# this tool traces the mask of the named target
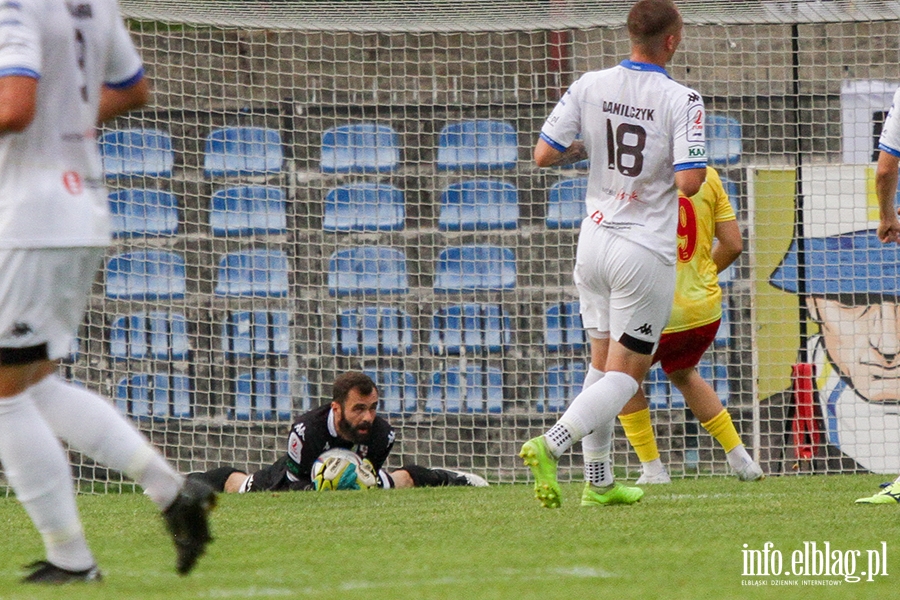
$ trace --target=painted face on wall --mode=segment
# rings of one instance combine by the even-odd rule
[[[897,298],[887,297],[871,301],[863,297],[856,300],[852,297],[835,299],[822,297],[809,297],[808,306],[813,317],[820,325],[824,343],[829,359],[860,396],[871,402],[900,402],[900,303]]]

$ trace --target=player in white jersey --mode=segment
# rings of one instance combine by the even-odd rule
[[[898,168],[900,168],[900,87],[894,95],[891,107],[885,119],[878,147],[880,151],[876,169],[876,193],[878,198],[880,222],[875,233],[882,243],[900,243],[900,222],[895,201],[898,184]],[[900,503],[900,476],[878,493],[870,497],[857,499],[857,503],[880,504],[893,504]]]
[[[649,369],[653,352],[671,311],[675,279],[678,189],[692,197],[706,179],[705,110],[700,94],[670,79],[665,68],[681,41],[683,23],[677,7],[669,0],[638,0],[630,10],[627,23],[631,44],[630,59],[613,68],[586,74],[572,85],[546,120],[534,152],[536,164],[542,168],[590,158],[590,171],[586,201],[587,212],[579,236],[574,278],[579,294],[583,323],[591,338],[591,371],[581,392],[550,431],[525,443],[519,454],[535,475],[535,494],[545,508],[560,506],[560,491],[556,476],[558,458],[576,442],[583,441],[586,480],[581,505],[633,504],[643,496],[642,490],[614,482],[610,457],[615,417],[635,392]]]
[[[136,480],[160,509],[176,545],[178,572],[188,573],[211,539],[206,515],[216,499],[212,489],[199,482],[187,482],[109,402],[92,392],[64,381],[57,374],[57,360],[66,355],[83,317],[93,278],[110,237],[107,198],[95,134],[97,124],[146,103],[150,94],[140,58],[121,19],[116,0],[0,0],[0,459],[9,483],[45,541],[46,559],[33,564],[23,582],[51,584],[98,580],[101,576],[86,542],[75,503],[73,482],[61,438],[72,448]]]

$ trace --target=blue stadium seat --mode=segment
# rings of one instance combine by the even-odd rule
[[[721,182],[736,215],[738,214],[740,206],[740,187],[738,183],[725,176],[720,175]]]
[[[509,347],[511,340],[511,327],[509,315],[497,304],[478,304],[471,303],[451,306],[437,310],[433,315],[429,346],[432,353],[436,355],[461,355],[464,350],[466,354],[500,352]]]
[[[722,306],[722,315],[719,327],[714,340],[714,346],[718,348],[728,347],[730,345],[732,333],[731,326],[730,312],[726,301],[723,301]]]
[[[338,250],[332,254],[329,261],[328,280],[329,293],[333,296],[386,294],[406,294],[409,287],[405,253],[399,249],[377,246],[360,246]]]
[[[405,413],[416,412],[418,396],[416,379],[413,373],[400,371],[395,369],[387,368],[377,370],[367,369],[363,371],[378,385],[380,409],[378,410],[393,416],[399,416]]]
[[[539,412],[560,412],[565,410],[570,402],[581,392],[586,372],[586,365],[584,360],[574,360],[551,365],[544,376],[542,385],[544,401],[539,402],[536,407]]]
[[[358,182],[345,185],[329,190],[325,196],[324,209],[323,230],[333,232],[366,231],[396,231],[404,229],[405,211],[404,193],[392,185],[384,183]]]
[[[114,401],[120,412],[138,420],[153,420],[160,421],[170,418],[188,418],[192,417],[193,391],[190,379],[187,375],[180,373],[160,373],[152,374],[142,373],[121,379],[117,384]]]
[[[140,312],[128,315],[115,316],[110,328],[109,339],[109,353],[115,360],[187,360],[189,352],[189,346],[186,317],[182,314],[161,312]]]
[[[273,356],[287,356],[290,350],[290,342],[289,313],[285,311],[259,311],[237,311],[228,313],[223,324],[222,349],[230,360],[238,358],[263,358]]]
[[[186,290],[185,263],[183,257],[175,253],[157,250],[143,250],[114,256],[108,262],[105,269],[106,284],[106,296],[111,299],[130,300],[151,300],[184,298]]]
[[[212,196],[210,204],[210,226],[214,236],[233,236],[283,234],[287,231],[286,207],[283,193],[280,187],[264,186],[239,186],[217,190]]]
[[[425,406],[425,412],[470,413],[501,413],[503,408],[503,384],[502,373],[499,368],[486,366],[470,365],[461,373],[459,365],[453,365],[444,370],[433,372]]]
[[[167,132],[155,129],[139,129],[135,128],[111,131],[103,134],[100,140],[100,150],[104,174],[110,178],[146,176],[157,177],[170,177],[173,171],[174,157],[171,137]]]
[[[707,358],[701,359],[696,368],[699,375],[712,386],[723,405],[727,405],[729,399],[730,391],[729,383],[727,373],[727,368],[725,365],[715,364]],[[670,383],[670,404],[671,408],[686,408],[686,402],[684,397],[680,390],[675,386]]]
[[[476,179],[451,184],[441,193],[438,225],[441,231],[462,231],[505,229],[515,229],[518,224],[519,213],[517,188],[512,184],[504,181],[491,179]]]
[[[222,257],[219,262],[215,294],[221,296],[286,297],[289,291],[288,276],[289,269],[287,255],[284,251],[260,248],[229,253]]]
[[[67,363],[73,363],[77,361],[80,356],[81,352],[81,342],[80,337],[76,336],[72,340],[70,344],[70,350],[68,356],[61,360]]]
[[[234,408],[230,413],[233,418],[240,421],[261,420],[265,421],[276,420],[291,420],[293,416],[293,401],[289,371],[285,369],[256,368],[237,375],[234,388],[235,403]]]
[[[558,181],[551,186],[548,193],[548,199],[546,217],[545,221],[548,228],[558,229],[579,227],[587,214],[585,201],[587,189],[587,178],[577,178]]]
[[[376,306],[366,306],[344,310],[338,315],[332,326],[332,353],[348,356],[371,356],[402,355],[411,353],[413,348],[412,331],[412,321],[409,315],[400,309],[394,307]]]
[[[493,290],[514,289],[516,285],[516,259],[512,248],[493,246],[469,245],[448,248],[441,251],[437,260],[434,283],[434,291],[439,293],[460,292],[482,290]]]
[[[517,134],[513,125],[505,121],[483,120],[472,120],[446,124],[439,134],[438,143],[437,170],[511,169],[516,167],[518,158]]]
[[[400,162],[400,147],[399,136],[390,126],[376,123],[355,123],[333,127],[325,131],[322,138],[321,161],[321,170],[325,173],[388,173],[397,168]]]
[[[699,375],[713,387],[723,406],[727,406],[730,396],[730,384],[727,371],[727,366],[723,364],[714,363],[705,357],[698,363],[697,368]]]
[[[735,280],[736,266],[734,263],[718,274],[718,282],[720,286],[724,290],[726,290],[732,286]]]
[[[731,165],[740,161],[742,150],[742,126],[736,119],[723,115],[707,113],[705,131],[708,155],[708,159],[712,165]]]
[[[582,323],[580,312],[580,306],[578,301],[571,301],[549,305],[544,312],[545,340],[545,347],[548,352],[556,352],[566,350],[584,351],[587,347],[587,335]]]
[[[657,365],[650,369],[644,380],[644,390],[648,400],[651,409],[655,410],[668,408],[671,400],[671,387],[668,379],[661,367]]]
[[[211,131],[205,139],[204,172],[207,177],[267,175],[281,172],[283,163],[283,151],[279,132],[273,129],[258,127],[228,127]]]
[[[113,236],[117,238],[124,237],[155,236],[164,236],[175,235],[178,230],[178,203],[175,195],[167,191],[147,189],[123,189],[109,193],[109,203]]]

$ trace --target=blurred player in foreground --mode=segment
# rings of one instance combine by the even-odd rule
[[[631,43],[630,59],[613,68],[587,73],[573,83],[545,122],[533,154],[538,167],[555,166],[590,158],[585,217],[579,235],[573,278],[578,290],[583,323],[591,339],[591,360],[597,380],[583,390],[549,431],[524,443],[519,454],[535,478],[535,495],[544,507],[557,508],[561,502],[557,473],[558,458],[580,439],[585,453],[585,485],[581,498],[582,507],[634,503],[644,495],[642,490],[615,482],[612,470],[611,445],[616,416],[637,391],[648,370],[661,333],[669,317],[675,285],[676,239],[679,189],[689,196],[696,194],[706,177],[705,110],[701,94],[672,80],[665,69],[682,40],[683,21],[675,4],[667,0],[638,0],[629,11],[627,27]]]
[[[332,403],[314,409],[300,416],[291,428],[287,442],[287,453],[273,464],[250,475],[232,467],[222,467],[202,473],[194,473],[189,476],[206,482],[219,491],[242,493],[260,491],[301,491],[314,489],[311,474],[314,462],[324,451],[334,448],[345,448],[357,453],[363,460],[364,475],[369,481],[368,487],[395,488],[453,486],[486,487],[488,482],[474,474],[442,469],[434,469],[412,465],[390,472],[382,468],[394,444],[395,434],[389,422],[376,414],[378,403],[378,391],[372,379],[360,372],[348,372],[339,376],[333,383]]]
[[[892,105],[884,123],[878,146],[880,151],[876,169],[876,193],[878,198],[880,223],[877,229],[877,237],[883,244],[900,243],[900,225],[895,200],[898,184],[898,168],[900,168],[900,87],[894,94]],[[858,499],[856,503],[881,504],[900,504],[900,476],[874,496]],[[896,303],[889,314],[893,313],[894,324],[897,320]],[[898,355],[895,351],[892,357],[895,362]]]
[[[762,470],[750,456],[741,441],[730,416],[710,384],[703,379],[697,371],[696,366],[715,338],[721,321],[722,293],[717,276],[739,257],[743,248],[741,233],[733,210],[718,174],[713,168],[707,166],[706,181],[692,198],[679,197],[678,251],[677,274],[673,307],[669,322],[663,332],[652,361],[660,363],[668,378],[682,393],[688,406],[707,431],[723,446],[730,466],[741,481],[753,481],[764,478]],[[649,404],[642,389],[626,404],[618,417],[641,462],[643,472],[636,484],[670,484],[669,474],[661,461],[651,422]],[[591,365],[583,386],[588,387],[597,379],[597,370]]]
[[[210,540],[206,514],[216,501],[212,488],[199,482],[185,481],[132,425],[103,398],[56,375],[58,360],[67,354],[84,314],[94,277],[110,239],[109,209],[96,139],[96,125],[148,102],[149,90],[140,58],[121,19],[116,0],[32,0],[0,3],[0,457],[7,479],[43,538],[47,559],[33,563],[23,582],[51,584],[100,580],[101,576],[85,538],[74,498],[74,487],[66,454],[58,437],[74,449],[134,479],[161,511],[176,545],[178,573],[190,571]]]

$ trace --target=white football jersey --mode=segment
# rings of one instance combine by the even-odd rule
[[[894,95],[890,109],[885,119],[879,141],[878,148],[894,156],[900,157],[900,115],[897,114],[900,106],[900,88],[898,88]]]
[[[116,0],[0,0],[0,76],[25,76],[39,79],[35,119],[22,133],[7,132],[0,134],[0,248],[21,248],[107,245],[110,238],[107,192],[104,185],[96,133],[101,86],[128,87],[144,77],[141,60],[122,21]]]
[[[626,60],[616,67],[584,74],[569,89],[553,110],[542,128],[541,138],[557,150],[564,152],[581,134],[589,156],[590,166],[586,199],[587,216],[604,228],[629,238],[653,251],[669,264],[676,262],[676,227],[678,219],[678,196],[674,175],[676,170],[706,168],[705,130],[705,111],[702,97],[695,91],[672,80],[663,67]]]

